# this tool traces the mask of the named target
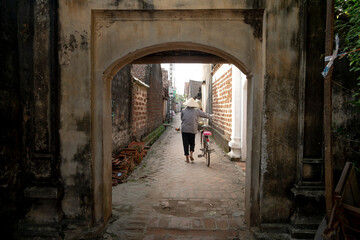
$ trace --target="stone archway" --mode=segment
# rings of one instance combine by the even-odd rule
[[[106,137],[111,135],[110,121],[111,81],[116,73],[125,65],[141,57],[158,52],[173,50],[191,50],[205,52],[218,56],[235,65],[251,78],[259,78],[261,51],[253,52],[253,49],[260,48],[261,41],[253,36],[253,29],[243,22],[244,12],[238,11],[218,10],[215,30],[224,29],[229,24],[228,16],[232,14],[237,13],[231,21],[236,23],[237,34],[244,37],[235,38],[225,45],[220,34],[213,38],[214,29],[208,32],[204,31],[201,35],[204,40],[199,40],[197,35],[189,34],[197,31],[212,17],[209,13],[204,15],[201,11],[159,11],[154,13],[142,12],[111,12],[95,11],[92,19],[95,30],[92,36],[94,53],[92,57],[93,66],[92,85],[92,101],[94,105],[92,119],[93,147],[100,141],[102,146],[94,147],[93,165],[102,170],[93,176],[94,184],[94,196],[99,195],[100,200],[95,202],[95,214],[99,219],[108,217],[111,213],[111,179],[103,177],[111,175],[111,164],[105,160],[110,159],[111,145],[110,138]],[[154,41],[150,41],[154,34],[148,32],[149,36],[143,36],[145,30],[133,31],[141,25],[151,24],[153,28],[162,29]],[[173,41],[173,28],[162,30],[164,24],[171,25],[177,29],[178,39],[183,41]],[[178,23],[179,19],[170,17],[178,14],[184,22]],[[131,46],[127,46],[129,39],[140,39],[136,46],[136,40],[131,41]],[[142,38],[151,39],[144,44]],[[210,44],[205,42],[211,38]],[[112,49],[111,54],[106,50]],[[257,92],[262,95],[260,88]],[[116,33],[115,29],[122,29]],[[247,120],[252,124],[252,119]],[[255,106],[261,106],[260,102]],[[204,22],[198,26],[199,22]],[[236,47],[237,51],[232,51]],[[249,137],[251,143],[251,133]]]
[[[259,226],[263,223],[289,222],[293,201],[288,197],[289,187],[295,183],[295,174],[299,156],[298,148],[302,143],[299,115],[303,114],[299,108],[299,100],[302,96],[301,82],[305,79],[302,45],[295,40],[304,38],[301,24],[305,15],[302,3],[291,1],[287,3],[272,1],[196,1],[178,0],[169,2],[160,0],[138,1],[129,0],[119,1],[105,0],[100,3],[96,1],[59,1],[60,46],[59,55],[61,81],[60,100],[60,174],[63,181],[64,194],[61,200],[61,208],[65,216],[65,223],[74,226],[73,221],[81,222],[80,227],[74,227],[72,231],[77,233],[86,231],[84,225],[94,231],[106,223],[111,213],[111,181],[109,172],[111,147],[110,139],[111,129],[107,124],[110,117],[110,103],[111,78],[122,66],[148,54],[169,50],[195,50],[214,54],[234,64],[248,76],[247,140],[246,219],[250,226]],[[283,171],[280,179],[278,169]]]

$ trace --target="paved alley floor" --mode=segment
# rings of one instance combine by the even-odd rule
[[[226,155],[217,145],[213,144],[215,151],[211,156],[210,168],[206,166],[204,158],[198,158],[200,143],[199,134],[196,135],[195,158],[194,163],[186,163],[183,153],[181,134],[175,131],[175,127],[180,126],[180,115],[176,115],[174,120],[157,142],[153,144],[147,155],[142,162],[129,177],[126,183],[113,187],[112,196],[113,206],[112,217],[102,239],[144,239],[148,240],[193,239],[254,239],[244,223],[244,210],[245,176],[238,164],[229,160]]]

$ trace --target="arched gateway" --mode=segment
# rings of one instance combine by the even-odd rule
[[[172,50],[191,50],[204,52],[212,54],[234,64],[252,79],[253,86],[258,95],[262,96],[263,86],[261,74],[261,28],[245,23],[245,19],[251,18],[254,24],[261,25],[264,10],[221,9],[207,10],[190,10],[183,9],[177,10],[130,11],[126,10],[119,11],[115,10],[92,10],[92,19],[93,31],[91,35],[92,47],[92,55],[91,59],[93,68],[91,79],[92,88],[92,128],[93,164],[96,168],[94,177],[94,194],[102,199],[94,202],[94,217],[99,220],[109,217],[111,213],[111,168],[111,162],[105,159],[111,159],[111,104],[111,81],[117,72],[125,65],[137,59],[153,53]],[[257,96],[255,106],[262,107],[262,98]],[[261,113],[261,107],[256,111]],[[260,139],[258,135],[258,143]]]
[[[312,67],[310,74],[306,69],[306,38],[307,10],[318,6],[306,5],[305,1],[265,1],[201,0],[197,1],[179,0],[168,1],[158,0],[135,0],[73,1],[58,2],[59,29],[60,97],[60,175],[62,182],[63,196],[57,200],[61,217],[56,220],[64,235],[69,238],[96,232],[106,224],[111,214],[111,79],[125,65],[137,59],[153,53],[172,50],[192,50],[213,54],[235,65],[245,73],[249,79],[248,90],[246,201],[245,202],[247,225],[279,230],[290,227],[290,221],[295,227],[297,216],[301,215],[301,209],[296,207],[296,197],[291,197],[289,193],[307,179],[303,175],[303,136],[307,129],[304,125],[304,116],[306,112],[302,103],[306,94],[305,89],[306,77],[316,72]],[[310,122],[311,126],[319,127],[319,122]],[[323,21],[318,26],[323,27]]]

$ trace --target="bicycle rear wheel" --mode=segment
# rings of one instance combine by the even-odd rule
[[[206,147],[206,155],[205,156],[206,160],[206,164],[209,168],[210,164],[210,156],[209,145],[207,142]]]
[[[202,151],[203,153],[203,157],[207,158],[206,157],[206,152],[207,154],[206,148],[207,144],[205,136],[204,139],[201,141],[203,141],[202,145],[203,145]]]

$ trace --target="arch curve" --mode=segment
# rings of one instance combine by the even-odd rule
[[[219,49],[205,45],[197,43],[189,42],[169,42],[167,43],[163,43],[155,45],[145,47],[129,53],[123,57],[121,57],[113,62],[104,72],[105,79],[112,79],[118,71],[126,65],[137,59],[145,56],[151,54],[164,51],[177,50],[190,50],[203,52],[215,55],[222,58],[230,63],[234,64],[237,67],[246,75],[251,75],[250,69],[241,61],[235,57],[231,54]]]
[[[249,126],[247,131],[248,153],[252,153],[252,132],[253,124],[256,128],[261,125],[260,117],[256,117],[256,122],[252,122],[253,114],[261,115],[263,84],[262,40],[254,36],[252,27],[244,21],[242,11],[233,16],[230,10],[217,10],[217,18],[213,19],[211,15],[205,17],[201,14],[193,15],[194,11],[182,11],[176,13],[181,14],[181,22],[172,18],[173,12],[164,10],[147,15],[146,12],[115,12],[97,11],[93,12],[92,21],[91,83],[91,128],[92,162],[93,174],[92,178],[94,202],[93,207],[94,222],[106,222],[111,214],[111,191],[111,160],[111,137],[111,86],[112,79],[121,68],[137,59],[156,53],[174,50],[186,50],[203,52],[217,56],[234,65],[247,75],[249,82],[248,89],[257,89],[256,92],[249,91],[248,100],[250,104],[248,110]],[[247,174],[247,179],[253,178],[258,179],[257,175]],[[259,143],[260,136],[256,135],[254,142]],[[248,154],[250,162],[254,156]],[[255,158],[260,159],[256,154]],[[257,209],[257,205],[252,208]]]

